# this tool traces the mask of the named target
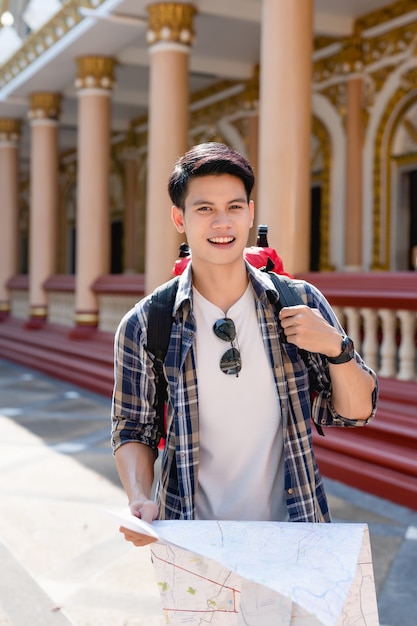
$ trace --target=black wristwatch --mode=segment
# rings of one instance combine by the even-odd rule
[[[335,357],[327,357],[328,362],[332,364],[342,364],[348,362],[354,358],[354,345],[352,340],[347,336],[343,336],[341,346],[341,352],[339,356]]]

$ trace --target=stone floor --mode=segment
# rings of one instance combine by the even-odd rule
[[[117,476],[109,442],[109,423],[110,400],[45,376],[33,370],[0,359],[0,626],[160,626],[164,624],[161,612],[157,587],[147,548],[137,549],[125,542],[117,530],[118,524],[107,512],[126,506],[126,501]],[[367,523],[370,531],[380,623],[386,626],[414,626],[417,622],[417,503],[408,509],[330,480],[325,480],[334,521]]]

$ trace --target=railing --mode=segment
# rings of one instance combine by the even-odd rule
[[[393,378],[404,381],[417,381],[417,273],[412,272],[332,273],[301,273],[298,277],[309,281],[321,290],[332,305],[340,321],[351,337],[367,363],[382,377]],[[99,305],[99,330],[113,334],[122,316],[144,293],[144,275],[127,274],[101,277],[93,286]],[[74,298],[75,278],[71,276],[59,276],[50,278],[45,285],[48,295],[49,322],[70,326],[74,316]],[[27,310],[28,277],[16,277],[9,283],[12,299],[12,315],[22,318]]]
[[[394,378],[405,381],[417,381],[417,273],[411,272],[392,273],[388,272],[373,272],[369,273],[311,273],[297,276],[310,282],[320,289],[332,305],[341,323],[354,341],[355,345],[369,366],[379,373],[380,377]]]

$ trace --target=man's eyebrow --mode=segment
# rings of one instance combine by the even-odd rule
[[[202,204],[207,205],[213,205],[217,203],[208,200],[204,200],[203,198],[197,198],[192,202],[191,206],[202,205]],[[244,196],[227,201],[227,204],[240,203],[246,203],[248,199]]]

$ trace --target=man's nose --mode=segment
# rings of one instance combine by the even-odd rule
[[[232,222],[230,215],[225,212],[222,212],[217,214],[213,222],[213,226],[216,228],[223,228],[230,227],[230,226]]]

